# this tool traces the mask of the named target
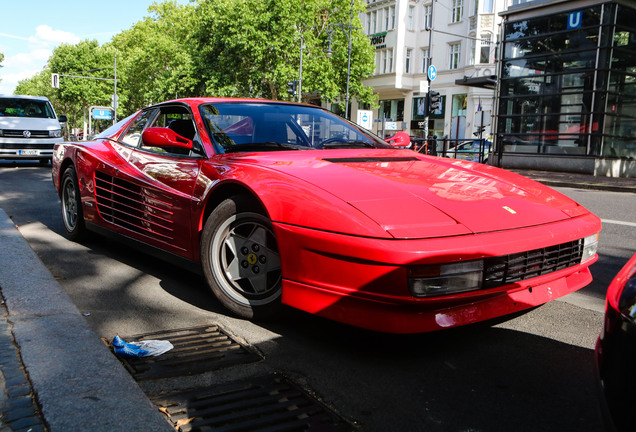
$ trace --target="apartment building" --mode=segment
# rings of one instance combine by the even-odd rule
[[[429,134],[456,139],[473,138],[473,134],[482,123],[486,126],[484,137],[490,136],[493,132],[491,124],[496,70],[495,58],[497,37],[501,20],[499,13],[505,9],[507,0],[367,0],[367,11],[360,17],[365,31],[375,49],[375,74],[363,83],[374,88],[379,97],[380,106],[373,114],[375,121],[373,131],[379,135],[391,135],[397,130],[403,130],[413,136],[422,137],[425,129],[423,103],[430,82],[430,88],[441,94],[441,108],[429,117]],[[428,72],[430,65],[436,69],[436,76],[429,81]],[[351,118],[355,120],[358,107],[354,100]]]

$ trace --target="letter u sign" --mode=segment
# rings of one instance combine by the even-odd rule
[[[579,12],[573,12],[568,14],[568,19],[567,28],[568,30],[573,29],[580,28],[582,24],[582,11],[577,11]]]

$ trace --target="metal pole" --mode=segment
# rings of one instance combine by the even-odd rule
[[[431,80],[429,76],[428,70],[427,71],[427,78],[428,88],[426,98],[427,103],[425,104],[426,106],[425,118],[424,137],[428,145],[429,126],[430,100],[429,96],[431,89]],[[429,32],[428,55],[428,69],[432,65],[432,52],[433,14],[433,9],[434,1],[431,5],[431,13],[429,26],[428,30]]]
[[[117,55],[115,55],[114,64],[114,97],[113,106],[114,114],[113,123],[114,125],[117,121],[117,108],[118,104],[117,95]]]
[[[302,86],[303,61],[304,38],[304,37],[301,33],[300,59],[299,73],[298,90],[298,102],[301,102]]]
[[[345,118],[349,119],[349,97],[350,75],[351,54],[352,48],[352,38],[353,16],[353,12],[354,0],[351,0],[351,8],[349,28],[348,41],[348,56],[347,79],[346,93],[345,106]]]

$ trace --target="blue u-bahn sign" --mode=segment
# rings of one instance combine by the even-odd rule
[[[112,111],[107,109],[94,109],[92,113],[92,117],[95,119],[101,119],[108,120],[112,119]]]
[[[572,12],[568,14],[568,18],[567,27],[568,30],[580,28],[582,25],[582,11],[578,11],[576,12]]]

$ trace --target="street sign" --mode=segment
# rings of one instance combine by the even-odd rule
[[[112,112],[111,110],[101,109],[94,109],[92,113],[93,120],[94,119],[111,120],[112,118]]]
[[[436,77],[437,73],[436,68],[434,65],[430,65],[428,69],[428,76],[429,80],[433,81]]]
[[[582,24],[582,11],[578,11],[576,12],[572,12],[568,14],[567,29],[570,30],[580,28]]]
[[[373,126],[373,111],[369,110],[358,110],[357,117],[357,124],[364,128],[368,130],[371,130]]]
[[[51,84],[52,88],[59,88],[59,74],[53,73],[51,75]]]

